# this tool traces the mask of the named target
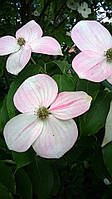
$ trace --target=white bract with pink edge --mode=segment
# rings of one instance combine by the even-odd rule
[[[73,59],[72,66],[73,68],[80,78],[85,79],[96,82],[100,82],[108,78],[109,83],[112,78],[110,76],[112,73],[112,37],[108,30],[98,22],[96,21],[85,21],[85,20],[77,23],[74,27],[71,32],[71,35],[72,39],[76,45],[82,52],[81,52]]]
[[[76,117],[86,112],[90,107],[91,102],[92,98],[82,91],[72,92],[62,92],[58,94],[58,88],[56,83],[50,76],[43,74],[40,74],[30,77],[22,83],[22,84],[16,92],[14,96],[14,103],[17,109],[22,113],[11,119],[6,125],[4,129],[4,137],[9,149],[15,151],[19,152],[23,152],[27,150],[31,145],[39,156],[47,158],[59,158],[67,152],[73,146],[77,139],[78,134],[78,130],[75,122],[72,118]]]
[[[31,52],[40,53],[51,55],[62,55],[61,47],[57,40],[52,37],[46,36],[42,37],[43,33],[43,32],[40,26],[33,20],[32,20],[26,24],[16,32],[16,38],[15,38],[11,36],[5,36],[0,38],[0,56],[5,55],[12,54],[8,57],[7,61],[6,66],[8,72],[12,74],[17,75],[26,65],[29,61],[31,56]]]
[[[105,133],[104,138],[102,143],[102,147],[103,147],[107,144],[112,141],[112,100],[110,104],[110,109],[106,119],[105,129]]]

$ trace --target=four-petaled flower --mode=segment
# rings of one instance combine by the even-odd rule
[[[62,92],[58,94],[58,88],[56,83],[50,76],[43,74],[39,74],[28,78],[28,79],[23,82],[16,92],[14,96],[14,103],[16,107],[22,114],[20,114],[11,119],[6,125],[4,129],[4,136],[9,149],[19,152],[24,152],[32,145],[34,149],[38,155],[47,158],[59,158],[69,150],[73,146],[76,141],[78,134],[77,126],[75,122],[72,118],[76,117],[86,112],[90,108],[91,100],[92,98],[82,91],[72,92]]]
[[[16,32],[16,38],[15,38],[11,36],[5,36],[0,38],[0,56],[5,55],[12,54],[8,57],[6,65],[7,71],[15,75],[17,75],[25,66],[29,61],[31,56],[31,52],[40,53],[51,55],[62,55],[61,47],[57,40],[51,37],[47,36],[42,37],[43,32],[42,31],[41,27],[33,20],[26,24]]]
[[[76,45],[82,52],[81,52],[73,59],[72,66],[75,71],[79,76],[80,78],[85,79],[96,82],[100,82],[108,78],[109,76],[109,81],[111,81],[112,79],[110,75],[112,74],[112,37],[106,28],[102,26],[99,22],[94,21],[90,21],[86,20],[88,21],[81,21],[76,24],[72,30],[71,35],[72,39]]]
[[[88,15],[91,14],[91,10],[92,9],[88,8],[88,4],[86,2],[82,2],[84,3],[81,3],[81,7],[79,4],[77,11],[78,9],[78,11],[84,18],[88,18]]]

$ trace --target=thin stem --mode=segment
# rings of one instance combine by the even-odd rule
[[[10,83],[7,71],[6,72],[6,68],[4,72],[5,82],[6,80],[7,88],[11,87],[10,86]]]
[[[33,62],[33,64],[37,65],[36,64],[35,60],[31,57],[31,61]],[[41,68],[41,72],[43,73],[47,73],[42,67]]]
[[[35,60],[31,57],[31,61],[33,62],[33,64],[37,65],[36,64]]]
[[[3,162],[10,164],[16,165],[15,164],[17,163],[12,160],[3,160]]]
[[[44,70],[47,74],[47,71],[46,62],[44,65]]]
[[[41,72],[46,74],[47,73],[45,69],[41,67]]]

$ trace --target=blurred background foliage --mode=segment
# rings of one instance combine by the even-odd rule
[[[87,19],[90,20],[98,20],[112,33],[112,0],[89,0],[85,1],[92,12],[85,18],[76,8],[77,2],[80,6],[84,1],[67,0],[0,0],[0,36],[10,35],[14,35],[17,29],[32,19],[39,23],[42,28],[45,35],[53,36],[55,38],[60,42],[64,56],[52,56],[37,54],[33,54],[33,57],[36,63],[35,66],[31,61],[17,77],[6,72],[5,65],[7,57],[0,57],[0,141],[0,199],[91,199],[112,199],[112,143],[110,143],[102,149],[101,146],[105,130],[105,123],[112,97],[112,86],[105,81],[101,83],[95,83],[84,80],[80,80],[71,67],[72,60],[79,51],[76,47],[74,53],[68,53],[69,49],[74,45],[69,35],[72,28],[78,21]],[[79,129],[79,137],[73,148],[61,158],[57,160],[55,159],[50,160],[38,157],[35,153],[32,148],[23,153],[18,153],[9,151],[5,143],[2,132],[6,122],[18,113],[13,103],[13,96],[20,84],[28,77],[39,73],[46,73],[54,78],[59,86],[59,91],[68,91],[83,90],[93,97],[91,109],[86,113],[75,119]],[[109,91],[104,88],[109,88]]]

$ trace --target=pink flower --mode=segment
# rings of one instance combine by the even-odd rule
[[[51,55],[62,55],[61,47],[57,40],[51,37],[47,36],[42,37],[43,32],[42,31],[41,27],[33,20],[26,24],[16,32],[16,38],[15,38],[11,36],[5,36],[0,38],[0,56],[5,55],[12,54],[8,57],[6,65],[7,71],[15,75],[17,75],[25,66],[29,61],[31,56],[31,52],[40,53]]]
[[[58,94],[58,88],[56,82],[52,78],[47,75],[43,74],[40,74],[33,76],[24,81],[17,91],[14,96],[14,103],[17,109],[22,113],[11,119],[6,125],[4,129],[4,137],[9,149],[19,152],[24,152],[32,145],[37,154],[38,155],[47,158],[59,158],[65,153],[73,146],[76,141],[78,134],[77,126],[75,122],[72,118],[76,117],[82,114],[88,110],[90,106],[91,100],[92,98],[82,91],[72,92],[62,92]]]
[[[106,120],[105,129],[105,134],[103,139],[102,146],[103,147],[109,143],[110,142],[112,142],[112,100],[110,104],[110,109],[107,116]]]
[[[93,21],[81,21],[76,24],[72,30],[71,35],[72,39],[77,46],[82,52],[81,52],[73,59],[72,66],[75,71],[79,76],[80,78],[85,79],[96,82],[100,82],[108,78],[112,73],[112,37],[106,28],[102,26],[99,22]]]

